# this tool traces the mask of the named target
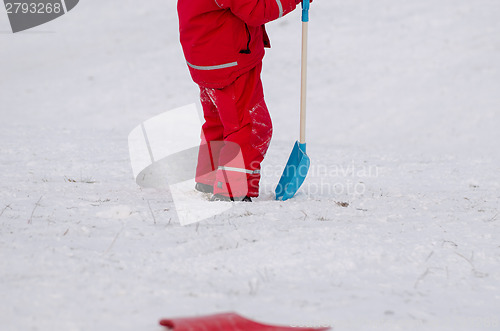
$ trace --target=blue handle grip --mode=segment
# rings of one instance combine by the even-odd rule
[[[308,0],[303,0],[302,3],[302,22],[309,22],[309,15],[310,1]]]

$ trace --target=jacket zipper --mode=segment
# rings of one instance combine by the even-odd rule
[[[245,54],[251,54],[250,45],[251,39],[251,35],[247,24],[245,22],[245,26],[247,34],[247,48],[239,51],[241,52],[238,53]]]

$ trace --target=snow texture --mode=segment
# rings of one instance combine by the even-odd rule
[[[499,226],[500,172],[500,4],[498,0],[342,1],[317,0],[312,4],[310,27],[307,142],[312,164],[310,174],[296,198],[285,202],[273,201],[273,190],[298,134],[300,75],[300,15],[297,11],[267,26],[274,46],[265,57],[263,79],[267,102],[274,124],[274,136],[263,166],[261,196],[252,203],[239,203],[222,215],[184,228],[175,222],[174,210],[168,190],[140,189],[133,180],[126,138],[133,128],[155,115],[197,101],[199,90],[191,81],[178,42],[176,1],[82,1],[68,14],[45,25],[13,35],[6,16],[0,9],[0,324],[2,330],[121,330],[163,330],[156,324],[160,318],[234,311],[261,322],[304,326],[333,325],[335,330],[437,330],[441,331],[500,330],[500,230]],[[193,206],[206,196],[193,192]]]

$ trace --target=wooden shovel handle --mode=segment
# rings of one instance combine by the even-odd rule
[[[302,44],[301,67],[301,94],[300,117],[300,138],[299,143],[304,144],[306,140],[305,132],[306,130],[306,108],[307,86],[307,53],[308,31],[308,22],[302,22]]]

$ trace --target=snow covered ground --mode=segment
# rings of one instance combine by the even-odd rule
[[[300,24],[298,11],[268,26],[274,48],[266,54],[263,76],[266,98],[275,126],[273,141],[264,165],[261,197],[251,204],[239,204],[222,216],[184,227],[175,222],[169,192],[138,188],[134,181],[128,155],[127,134],[142,121],[168,110],[197,101],[197,89],[190,79],[179,45],[175,1],[85,0],[65,16],[38,28],[13,35],[3,8],[0,12],[0,320],[1,330],[162,330],[157,324],[159,318],[233,311],[264,322],[300,325],[333,325],[335,330],[500,330],[500,179],[500,4],[497,0],[343,1],[316,0],[312,6],[310,32],[308,153],[313,162],[309,178],[295,199],[285,202],[272,201],[272,191],[297,135],[300,65]]]

